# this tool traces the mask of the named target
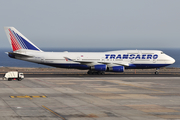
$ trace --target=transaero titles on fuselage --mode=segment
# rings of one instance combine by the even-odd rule
[[[114,54],[105,54],[105,59],[157,59],[158,57],[158,55],[157,54],[151,55],[153,54],[141,54],[143,55],[137,54],[116,54],[118,55]]]

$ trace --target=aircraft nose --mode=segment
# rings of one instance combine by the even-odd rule
[[[170,58],[170,62],[171,64],[175,63],[175,59],[171,57]]]

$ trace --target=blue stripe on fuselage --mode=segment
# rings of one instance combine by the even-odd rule
[[[76,69],[80,69],[85,70],[90,69],[90,67],[86,65],[78,64],[52,64],[42,63],[42,64],[55,67],[59,68],[63,68]],[[127,69],[142,69],[157,68],[164,67],[169,65],[171,64],[129,64],[131,65],[124,68]]]
[[[42,63],[42,64],[55,67],[59,68],[63,68],[76,69],[80,69],[85,70],[90,69],[90,67],[86,65],[78,64],[54,64]]]
[[[164,67],[172,64],[131,64],[128,66],[124,68],[127,69],[143,69],[156,68]]]

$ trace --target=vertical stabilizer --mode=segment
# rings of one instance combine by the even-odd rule
[[[23,35],[17,30],[13,27],[4,27],[4,29],[8,38],[9,41],[13,50],[14,51],[22,49],[26,49],[31,50],[42,51],[30,41]]]

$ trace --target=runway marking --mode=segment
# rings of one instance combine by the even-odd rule
[[[54,114],[55,115],[59,117],[63,120],[67,120],[66,119],[58,114],[52,110],[43,105],[41,106],[43,107],[47,110]]]
[[[10,98],[31,98],[29,99],[36,98],[46,98],[48,97],[43,95],[41,96],[30,96],[26,95],[24,96],[10,96]]]

